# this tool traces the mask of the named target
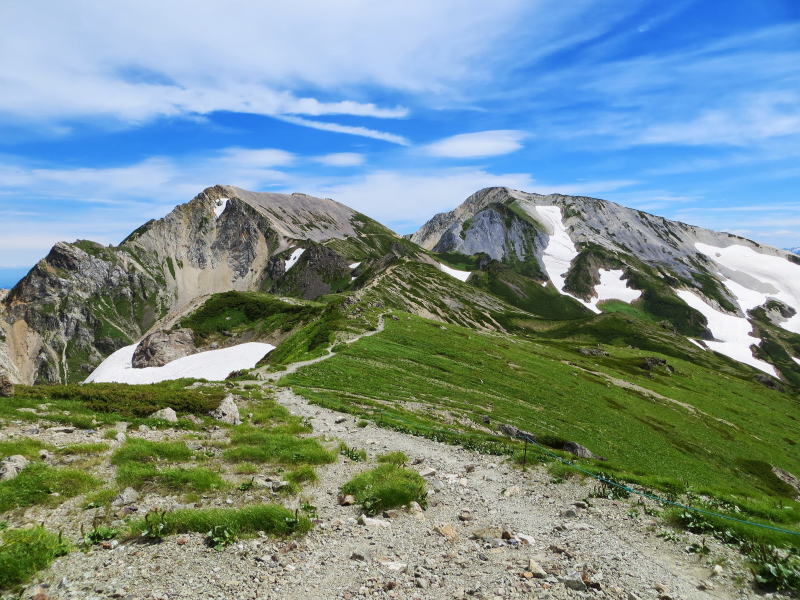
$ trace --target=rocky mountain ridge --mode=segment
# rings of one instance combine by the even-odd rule
[[[206,190],[162,219],[149,221],[113,248],[86,241],[58,244],[0,302],[0,367],[14,382],[81,382],[108,355],[172,324],[199,305],[197,300],[224,291],[265,292],[311,300],[345,293],[351,303],[382,304],[422,316],[488,331],[549,327],[559,323],[591,323],[619,312],[659,324],[667,331],[753,367],[778,380],[800,386],[800,282],[800,260],[793,254],[735,236],[676,222],[595,198],[532,194],[506,188],[481,189],[452,211],[437,215],[405,240],[375,221],[335,201],[298,194],[257,193],[219,184]],[[286,336],[259,340],[277,345]]]

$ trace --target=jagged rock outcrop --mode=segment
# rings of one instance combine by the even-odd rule
[[[271,287],[270,291],[277,294],[297,296],[308,299],[314,299],[322,295],[343,290],[350,284],[352,270],[349,266],[349,261],[334,250],[318,244],[312,244],[287,272],[284,268],[284,262],[281,258],[270,268],[270,272],[278,281]]]
[[[192,330],[187,329],[179,329],[171,331],[156,331],[148,335],[140,341],[132,357],[132,364],[133,368],[159,367],[179,358],[191,355],[198,351],[194,343]]]
[[[14,393],[14,385],[8,377],[4,374],[0,372],[0,397],[13,397]]]

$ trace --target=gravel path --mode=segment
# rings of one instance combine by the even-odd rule
[[[591,507],[580,503],[591,493],[591,484],[572,480],[557,485],[542,467],[524,473],[491,457],[369,425],[359,428],[354,418],[311,405],[287,388],[276,389],[278,400],[296,414],[310,418],[316,435],[344,441],[351,447],[367,449],[370,458],[367,463],[344,460],[319,469],[320,482],[300,495],[318,507],[319,523],[305,538],[290,541],[261,538],[241,541],[219,552],[204,546],[202,535],[174,536],[157,545],[126,543],[107,550],[99,548],[61,558],[42,577],[48,599],[74,599],[127,598],[133,600],[244,599],[481,598],[586,598],[653,599],[748,598],[756,596],[748,587],[733,583],[745,572],[734,552],[710,540],[711,554],[704,557],[685,553],[684,546],[700,538],[684,533],[680,542],[655,537],[664,525],[638,508],[639,516],[630,515],[633,501],[590,500]],[[408,511],[360,523],[358,508],[339,506],[337,489],[356,473],[372,466],[375,455],[394,450],[404,451],[428,481],[431,492],[427,511],[416,513]],[[42,588],[30,587],[24,596],[29,598]],[[472,539],[476,531],[485,539]],[[723,566],[714,574],[714,564]]]

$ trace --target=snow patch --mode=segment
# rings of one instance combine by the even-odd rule
[[[351,269],[354,269],[360,266],[361,262],[355,262],[349,265],[350,270]]]
[[[557,206],[536,206],[535,215],[549,230],[549,238],[547,246],[544,250],[542,257],[543,264],[549,278],[555,286],[562,294],[566,294],[564,290],[565,280],[572,261],[579,254],[573,243],[562,220],[561,208]]]
[[[464,282],[468,279],[471,274],[471,271],[463,271],[455,269],[441,263],[438,263],[440,270],[449,275]]]
[[[637,299],[641,296],[643,291],[627,287],[626,281],[623,277],[624,272],[621,270],[613,270],[599,269],[600,281],[595,288],[596,297],[589,302],[584,302],[587,306],[597,308],[597,303],[607,300],[618,300],[629,303]]]
[[[225,209],[229,200],[228,198],[222,197],[217,200],[217,203],[214,209],[215,218],[217,219],[221,216]]]
[[[183,378],[195,378],[213,381],[222,381],[233,371],[253,368],[260,359],[275,348],[271,344],[250,342],[226,348],[203,352],[177,359],[160,367],[132,368],[132,360],[137,344],[124,347],[116,351],[103,361],[84,382],[111,382],[133,384],[148,384]]]
[[[777,299],[797,311],[795,315],[779,325],[783,328],[794,333],[800,333],[800,265],[793,264],[783,257],[763,254],[749,247],[737,244],[726,247],[718,247],[702,243],[696,241],[695,248],[729,271],[729,277],[735,277],[736,272],[746,275],[744,281],[755,280],[763,290],[773,290],[769,292],[757,290],[750,286],[728,279],[722,280],[730,292],[734,295],[742,310],[746,311],[762,305],[770,298]]]
[[[709,305],[699,295],[687,290],[677,290],[676,294],[690,306],[705,316],[708,322],[708,327],[715,339],[714,341],[704,340],[705,344],[710,348],[737,361],[744,363],[777,377],[777,373],[772,365],[755,357],[750,349],[751,345],[758,345],[761,340],[751,334],[752,326],[746,318],[730,315],[722,312]]]
[[[795,357],[791,357],[794,361],[800,365],[800,359]]]
[[[296,248],[292,253],[285,263],[285,271],[288,271],[299,259],[306,249],[302,248]]]

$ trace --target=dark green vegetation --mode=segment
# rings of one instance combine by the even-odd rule
[[[249,333],[256,337],[264,337],[277,333],[286,333],[301,325],[319,317],[325,307],[321,304],[309,302],[297,302],[289,303],[269,294],[231,291],[214,295],[199,308],[181,321],[181,326],[192,330],[198,343],[205,343],[221,336],[229,337]]]
[[[303,368],[282,381],[320,405],[371,418],[376,424],[490,452],[510,453],[517,445],[490,432],[502,423],[512,424],[543,438],[579,442],[608,461],[584,461],[590,469],[602,470],[618,478],[658,489],[687,489],[730,500],[753,519],[796,527],[800,524],[800,507],[770,468],[774,465],[795,473],[800,472],[800,456],[787,440],[800,439],[797,399],[753,382],[751,370],[683,345],[668,344],[675,334],[625,315],[608,314],[567,332],[564,328],[532,338],[480,334],[465,328],[431,322],[407,314],[386,322],[385,332],[356,342],[327,361]],[[586,332],[609,356],[584,356],[577,350],[585,344]],[[645,356],[664,359],[675,371],[646,369]],[[369,364],[369,377],[364,374],[364,364]]]
[[[374,515],[388,509],[406,505],[415,501],[424,507],[426,500],[426,482],[416,471],[402,468],[394,464],[383,464],[375,468],[361,473],[352,479],[341,488],[341,494],[354,496],[367,515]]]
[[[24,414],[14,411],[14,418],[19,418],[59,420],[57,414],[60,410],[69,412],[60,422],[86,428],[93,427],[92,419],[102,422],[114,422],[122,418],[145,417],[162,408],[169,407],[180,413],[206,414],[217,407],[225,394],[225,390],[219,387],[203,387],[186,390],[187,380],[177,380],[149,385],[132,385],[109,383],[75,384],[43,386],[16,386],[15,397],[4,402],[0,408],[0,417],[9,415],[8,411],[20,407],[34,407],[44,402],[50,402],[51,406],[44,417]]]
[[[40,504],[45,505],[55,505],[75,496],[82,494],[98,486],[100,482],[96,478],[81,470],[51,467],[40,463],[34,463],[25,468],[15,478],[0,482],[0,513],[16,508],[21,508]]]
[[[249,506],[239,509],[189,509],[170,512],[152,512],[143,519],[135,521],[130,524],[131,535],[158,538],[173,534],[196,532],[206,533],[216,528],[227,530],[235,536],[239,536],[261,532],[278,536],[285,536],[307,532],[312,527],[308,517],[300,516],[280,505],[267,504]]]
[[[48,531],[42,527],[35,527],[27,529],[16,529],[4,531],[0,535],[0,590],[21,584],[39,570],[47,567],[56,558],[69,552],[69,546],[60,536]]]

